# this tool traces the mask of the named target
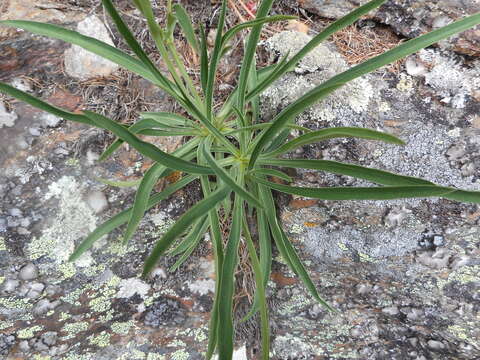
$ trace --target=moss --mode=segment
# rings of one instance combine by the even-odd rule
[[[22,339],[29,339],[34,337],[36,332],[41,331],[43,328],[44,327],[40,325],[36,325],[29,328],[22,329],[17,332],[17,338]]]

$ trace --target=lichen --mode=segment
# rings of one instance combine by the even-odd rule
[[[41,331],[43,328],[44,327],[40,325],[36,325],[29,328],[22,329],[17,332],[17,338],[22,339],[29,339],[34,337],[36,332]]]
[[[127,335],[131,328],[135,326],[134,322],[131,320],[130,320],[126,322],[115,322],[111,324],[111,328],[114,333],[121,335]]]
[[[102,331],[100,334],[96,335],[92,335],[88,337],[89,343],[96,346],[101,347],[105,347],[110,345],[110,339],[111,335],[105,331]]]
[[[45,195],[45,201],[55,198],[59,200],[58,211],[51,225],[47,227],[39,238],[33,238],[31,242],[27,245],[26,252],[30,259],[34,260],[44,256],[53,259],[56,263],[60,264],[68,262],[68,258],[75,248],[75,241],[80,238],[83,237],[96,228],[96,218],[93,211],[82,198],[82,187],[73,176],[65,176],[50,185],[48,191]],[[84,254],[74,265],[84,267],[91,265],[93,260],[89,254]]]
[[[188,360],[190,356],[189,355],[187,352],[181,349],[180,349],[178,350],[177,350],[171,354],[171,360]]]
[[[63,342],[64,341],[73,338],[79,333],[83,331],[86,331],[89,327],[89,323],[85,321],[81,321],[79,322],[69,323],[65,324],[62,328],[62,331],[66,332],[68,334],[64,337],[62,337]]]
[[[480,265],[476,265],[474,266],[465,266],[461,267],[454,271],[449,274],[447,279],[441,279],[439,278],[437,282],[439,289],[443,289],[448,283],[455,281],[461,284],[465,284],[473,282],[480,282]]]
[[[0,297],[0,307],[3,307],[9,309],[26,310],[30,309],[33,305],[29,303],[28,299],[22,298],[18,299],[14,297]]]
[[[0,237],[0,251],[5,251],[7,250],[4,237]]]

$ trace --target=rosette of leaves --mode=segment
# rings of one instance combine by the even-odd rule
[[[256,293],[248,318],[259,312],[262,341],[262,360],[269,357],[269,326],[265,289],[270,276],[273,243],[291,270],[302,280],[312,297],[328,309],[334,311],[320,295],[277,218],[273,191],[326,200],[381,200],[422,197],[441,197],[452,200],[480,203],[480,193],[437,185],[425,180],[356,165],[324,160],[286,160],[283,155],[306,144],[317,143],[328,139],[350,137],[403,145],[402,140],[389,134],[364,128],[346,127],[328,128],[315,131],[294,125],[295,117],[350,81],[480,23],[480,14],[475,14],[414,39],[339,74],[309,91],[281,111],[268,122],[261,122],[259,116],[259,94],[287,72],[292,70],[304,56],[334,33],[352,24],[362,16],[381,5],[386,0],[373,0],[328,26],[297,53],[282,58],[275,64],[261,68],[256,67],[255,56],[263,24],[293,18],[280,15],[268,16],[273,0],[263,0],[258,7],[255,19],[224,30],[227,0],[222,2],[218,20],[218,28],[213,49],[208,52],[205,31],[201,25],[195,28],[184,8],[179,4],[166,3],[166,26],[161,28],[156,20],[149,0],[133,0],[135,6],[146,19],[147,26],[169,74],[168,78],[160,71],[140,46],[110,0],[101,1],[133,55],[128,54],[96,39],[50,24],[28,21],[1,21],[0,24],[63,40],[101,56],[148,80],[170,95],[185,110],[186,116],[170,113],[142,113],[137,122],[129,127],[93,112],[72,113],[54,106],[1,82],[0,91],[59,117],[110,131],[119,138],[104,153],[100,159],[106,159],[125,142],[154,163],[145,173],[139,185],[133,206],[119,213],[101,225],[77,246],[70,259],[75,261],[104,235],[126,224],[123,242],[131,240],[145,212],[197,178],[201,183],[203,198],[182,215],[156,243],[144,264],[143,276],[148,276],[162,255],[177,256],[178,260],[172,270],[178,268],[197,247],[205,233],[209,231],[215,261],[216,281],[215,297],[211,314],[207,360],[217,351],[220,359],[231,359],[234,345],[233,299],[235,288],[235,271],[238,261],[238,248],[241,241],[245,242],[255,277]],[[214,112],[214,95],[217,67],[229,46],[229,40],[243,30],[250,30],[245,42],[237,86],[218,110]],[[302,168],[350,176],[372,182],[374,187],[329,187],[311,188],[290,186],[291,179],[281,168]],[[200,80],[197,86],[189,75],[173,43],[173,33],[178,25],[200,60]],[[141,139],[139,135],[162,136],[184,135],[189,141],[170,154]],[[152,194],[155,183],[175,171],[180,171],[184,176],[160,192]],[[219,224],[227,216],[231,225],[225,246]],[[251,224],[246,221],[253,218],[258,235],[253,239],[250,233]],[[292,129],[301,135],[289,138]],[[271,181],[272,176],[284,182]]]

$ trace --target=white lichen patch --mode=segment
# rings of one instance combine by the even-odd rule
[[[96,228],[96,218],[91,208],[82,200],[82,187],[73,176],[65,176],[50,185],[48,191],[45,195],[45,201],[55,198],[59,200],[58,209],[58,213],[53,217],[52,222],[43,232],[41,238],[33,238],[26,248],[26,252],[31,260],[45,256],[52,259],[59,264],[67,262],[69,256],[73,251],[75,247],[75,241],[80,238],[85,236]],[[85,267],[92,264],[92,259],[89,254],[85,254],[74,264],[81,267]]]
[[[119,289],[116,295],[117,298],[129,298],[137,294],[144,298],[145,298],[150,289],[150,285],[141,280],[137,278],[131,278],[127,279],[122,279],[119,284]]]
[[[338,74],[348,69],[348,65],[332,44],[320,44],[303,59],[295,69],[295,73],[287,73],[272,86],[265,91],[262,96],[262,105],[266,114],[276,113],[279,106],[284,106],[292,102],[311,89]],[[340,117],[345,117],[347,113],[358,114],[366,111],[374,94],[374,90],[367,77],[363,77],[352,81],[338,89],[334,93],[323,100],[321,104],[315,105],[308,113],[308,118],[331,122]],[[264,42],[266,49],[277,55],[283,56],[287,55],[291,56],[299,50],[312,38],[308,35],[292,31],[285,31],[276,34]],[[302,119],[298,121],[303,124]]]
[[[209,292],[214,293],[215,289],[215,281],[211,279],[200,279],[188,284],[190,291],[196,294],[201,295],[205,295],[209,293]]]

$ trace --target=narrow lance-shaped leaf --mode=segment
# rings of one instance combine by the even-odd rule
[[[175,13],[176,17],[184,34],[187,41],[197,54],[200,55],[200,47],[197,40],[192,24],[191,20],[189,16],[186,11],[181,4],[176,4],[173,6]]]
[[[155,77],[165,90],[169,90],[169,93],[176,98],[178,98],[174,84],[163,75],[152,62],[144,51],[118,13],[110,0],[102,0],[102,4],[107,11],[114,22],[118,30],[125,40],[128,45],[138,57],[142,62],[150,71]]]
[[[317,131],[313,131],[298,137],[286,143],[275,150],[264,155],[268,157],[273,157],[295,149],[307,144],[314,143],[334,138],[339,138],[350,137],[381,141],[394,144],[402,145],[406,144],[402,140],[392,135],[385,133],[369,129],[352,127],[338,127],[334,128],[322,129]]]
[[[415,52],[449,36],[468,29],[480,23],[480,13],[478,13],[416,38],[408,41],[400,45],[395,48],[351,68],[344,72],[335,76],[329,80],[311,90],[293,103],[288,106],[277,115],[273,121],[274,123],[265,133],[256,146],[251,156],[249,166],[251,169],[264,147],[270,141],[283,129],[285,124],[292,120],[296,116],[309,107],[348,82],[352,80]]]
[[[218,321],[220,325],[218,328],[218,351],[219,359],[223,359],[228,360],[232,359],[233,350],[234,328],[232,315],[233,305],[233,300],[235,288],[235,281],[234,277],[235,271],[238,261],[238,248],[240,241],[242,221],[243,203],[243,199],[236,194],[229,237],[225,252],[224,263],[221,272],[222,271],[219,295],[218,315],[219,317]]]
[[[269,77],[260,82],[254,90],[248,93],[247,100],[248,100],[264,91],[267,88],[275,81],[287,72],[293,69],[298,63],[304,57],[321,43],[333,34],[343,29],[352,24],[364,15],[383,4],[387,0],[373,0],[357,8],[343,17],[334,22],[328,26],[305,45],[301,50],[291,57],[291,59],[279,68]]]
[[[221,168],[217,165],[215,160],[204,146],[202,149],[204,158],[205,158],[211,168],[220,179],[226,184],[236,193],[247,201],[254,206],[261,208],[263,207],[261,203],[251,194],[246,190],[236,183],[234,179],[231,178],[229,174],[228,174]]]
[[[4,21],[0,21],[0,25],[15,27],[37,34],[65,41],[69,43],[77,45],[91,52],[111,61],[131,71],[160,86],[164,85],[159,83],[151,71],[144,66],[141,61],[121,51],[110,45],[100,41],[92,37],[85,36],[77,32],[60,27],[55,25],[32,21],[16,20],[8,20]]]
[[[455,189],[431,185],[399,186],[371,187],[334,187],[318,188],[296,187],[278,184],[258,178],[256,178],[257,181],[269,187],[278,191],[290,194],[325,200],[388,200],[406,198],[441,196],[445,195],[454,191]]]
[[[162,237],[156,244],[151,253],[146,260],[143,269],[143,277],[147,276],[152,271],[161,255],[167,250],[176,238],[178,236],[182,233],[184,229],[191,225],[196,219],[202,216],[215,207],[217,203],[224,199],[231,191],[225,187],[215,191],[208,197],[200,201],[193,206],[179,218],[176,222]]]
[[[0,92],[4,93],[24,102],[39,109],[50,113],[56,116],[72,121],[85,124],[96,127],[99,125],[96,124],[83,114],[78,114],[66,111],[43,101],[27,93],[17,89],[5,83],[0,82]]]
[[[265,168],[257,168],[253,169],[253,174],[257,174],[262,175],[277,177],[277,178],[282,179],[288,182],[292,182],[293,180],[292,178],[283,172],[280,171],[275,169]]]
[[[200,230],[204,224],[206,222],[208,226],[208,222],[207,215],[205,215],[205,216],[198,219],[196,223],[192,226],[190,230],[187,234],[179,243],[175,248],[168,252],[169,257],[170,256],[175,256],[180,254],[184,252],[192,245],[193,239],[195,236]]]
[[[293,272],[298,275],[313,298],[328,310],[335,311],[319,294],[315,286],[290,242],[284,233],[279,223],[274,210],[275,206],[272,195],[270,190],[259,184],[259,193],[262,200],[266,205],[268,210],[266,212],[267,218],[277,247],[281,255]]]
[[[227,7],[227,0],[222,0],[222,2],[217,28],[217,33],[215,38],[214,47],[212,53],[208,70],[208,75],[205,96],[207,115],[207,120],[210,121],[212,120],[212,115],[213,95],[214,85],[216,74],[218,62],[219,62],[222,49],[222,35],[224,26]]]
[[[268,311],[266,303],[265,286],[263,279],[263,274],[253,241],[250,234],[245,214],[243,214],[243,232],[245,241],[248,249],[249,255],[254,272],[256,287],[256,293],[260,309],[261,321],[262,356],[262,360],[268,360],[269,358],[270,335],[268,317]]]
[[[119,124],[101,115],[89,111],[85,111],[86,116],[100,126],[112,132],[117,136],[130,144],[134,148],[142,154],[163,165],[169,168],[195,174],[213,174],[212,170],[206,167],[197,165],[166,153],[155,146],[139,139],[125,128]]]
[[[262,23],[261,23],[254,26],[251,31],[246,42],[243,59],[238,82],[237,99],[237,106],[240,110],[244,110],[246,92],[249,72],[251,71],[252,63],[255,56],[256,50],[259,40],[263,25]],[[263,0],[258,7],[256,14],[256,19],[260,19],[267,16],[273,4],[273,0]]]
[[[198,245],[200,241],[207,231],[210,223],[206,220],[200,223],[200,227],[195,227],[195,231],[189,239],[189,245],[183,253],[175,263],[169,269],[170,272],[174,272],[189,258]]]
[[[431,182],[423,179],[407,176],[400,175],[382,170],[327,160],[320,160],[298,159],[293,160],[285,159],[262,159],[258,161],[262,164],[283,167],[318,170],[343,175],[349,176],[370,181],[382,185],[436,185]]]
[[[75,261],[97,241],[102,237],[125,223],[129,220],[132,209],[132,207],[119,213],[100,225],[81,242],[70,256],[68,261]],[[161,192],[150,197],[148,204],[148,210],[154,206],[191,182],[195,180],[197,176],[190,175],[183,178],[177,182],[167,187]]]

